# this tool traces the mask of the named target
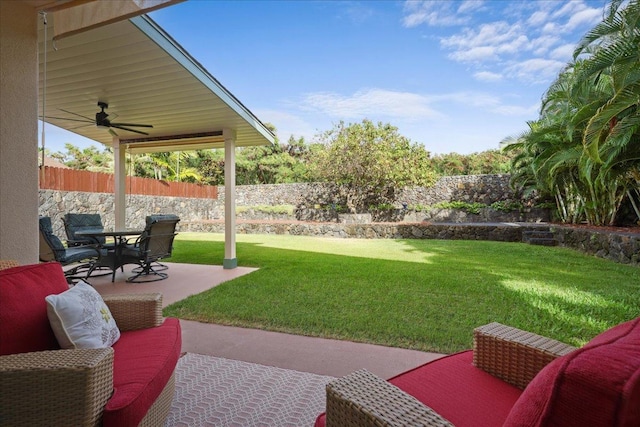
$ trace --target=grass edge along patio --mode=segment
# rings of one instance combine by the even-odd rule
[[[638,268],[592,257],[567,248],[530,246],[517,243],[479,241],[338,239],[267,235],[238,235],[238,253],[245,266],[258,267],[257,271],[176,303],[165,309],[165,314],[200,321],[380,344],[426,351],[449,353],[470,347],[473,327],[496,321],[554,338],[578,347],[599,333],[640,313],[640,272]],[[206,263],[223,252],[221,234],[179,233],[171,262]]]

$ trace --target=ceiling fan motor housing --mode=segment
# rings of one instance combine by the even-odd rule
[[[101,126],[105,127],[109,127],[110,124],[107,118],[109,115],[105,112],[105,108],[108,108],[108,104],[103,102],[98,102],[97,105],[101,108],[100,112],[96,113],[96,126],[101,127]]]

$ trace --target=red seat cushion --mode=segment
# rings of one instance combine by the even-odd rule
[[[48,295],[61,293],[69,289],[61,265],[56,262],[20,266],[0,271],[0,355],[59,349],[58,343],[49,323],[45,299]]]
[[[103,427],[137,426],[165,387],[175,369],[181,351],[181,333],[178,319],[168,317],[160,327],[133,331],[122,332],[120,339],[114,345],[114,394],[107,403],[103,417]]]
[[[619,325],[599,335],[582,348],[555,360],[544,368],[530,383],[510,413],[505,426],[561,426],[565,427],[590,426],[625,427],[640,426],[640,318]]]
[[[401,374],[388,381],[416,398],[458,427],[470,426],[477,427],[501,426],[520,395],[523,391],[496,378],[472,365],[473,351],[466,351],[438,359]],[[324,414],[316,420],[316,427],[324,426]]]

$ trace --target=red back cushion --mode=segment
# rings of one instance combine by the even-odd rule
[[[48,321],[45,297],[52,294],[56,294],[69,290],[61,265],[55,262],[29,265],[0,270],[0,355],[55,349],[59,348],[57,341]]]
[[[565,427],[590,426],[625,427],[640,426],[640,318],[619,325],[599,335],[582,348],[556,360],[545,367],[530,383],[512,409],[504,425],[509,426],[561,426]]]

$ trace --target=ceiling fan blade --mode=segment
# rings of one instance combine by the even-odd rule
[[[89,122],[94,122],[94,119],[90,118],[87,117],[70,111],[65,110],[60,108],[60,110],[69,114],[75,115],[76,116],[81,117],[85,119],[91,121]]]
[[[94,125],[93,123],[86,123],[88,124],[84,124],[70,127],[65,128],[68,130],[73,130],[87,127],[91,126],[95,126]]]
[[[109,128],[108,131],[112,136],[117,137],[119,136],[113,129]]]
[[[148,133],[125,127],[121,126],[111,123],[111,127],[113,127],[119,129],[144,135],[149,135]]]
[[[69,121],[73,121],[87,123],[94,123],[94,120],[83,120],[71,118],[66,118],[49,116],[45,116],[46,119],[65,120]]]
[[[127,126],[138,127],[153,128],[153,126],[152,125],[142,124],[124,123],[115,123],[111,122],[111,125],[114,126]]]

